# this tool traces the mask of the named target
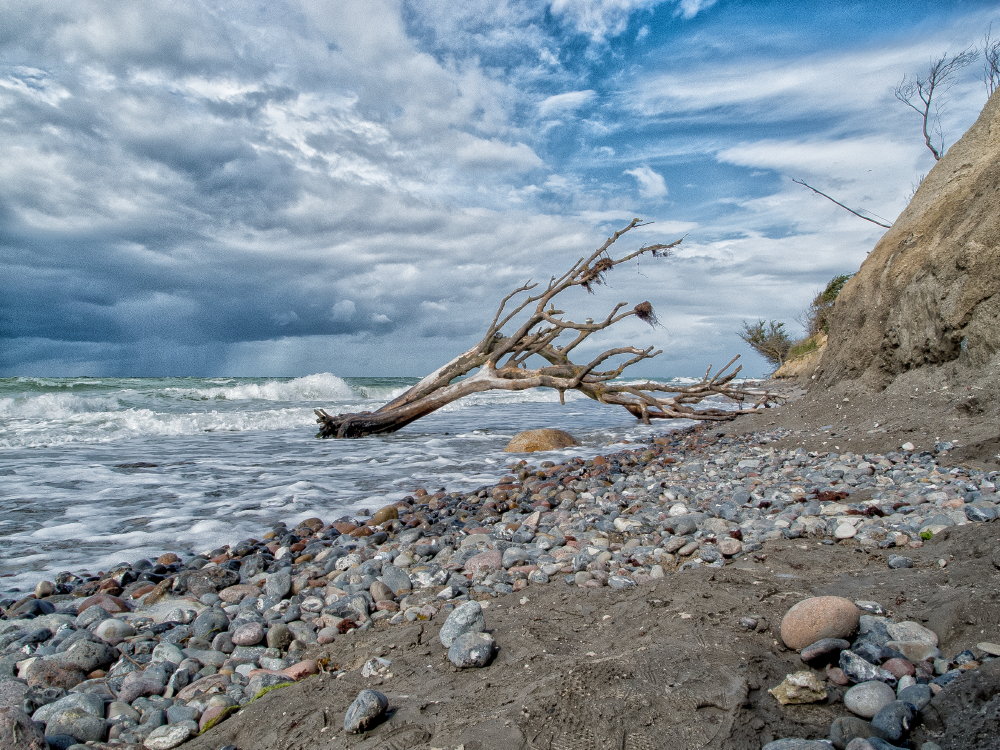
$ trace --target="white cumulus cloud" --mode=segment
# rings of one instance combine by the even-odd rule
[[[648,166],[645,165],[631,169],[625,170],[624,174],[634,177],[637,183],[640,195],[645,198],[660,198],[665,197],[668,193],[668,189],[664,179],[661,175]]]

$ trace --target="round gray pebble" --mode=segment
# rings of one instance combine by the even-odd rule
[[[871,719],[884,707],[896,700],[896,694],[892,687],[883,682],[872,680],[857,684],[847,690],[843,697],[843,701],[846,708],[856,715],[866,719]]]

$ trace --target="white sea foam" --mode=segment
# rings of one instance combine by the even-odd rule
[[[189,378],[74,380],[72,388],[59,379],[0,380],[0,589],[25,588],[61,570],[100,570],[124,560],[155,556],[164,551],[200,552],[260,534],[279,520],[290,524],[314,515],[329,520],[386,504],[419,488],[470,490],[496,480],[513,458],[502,449],[516,431],[537,427],[560,427],[573,433],[585,445],[565,451],[564,455],[591,455],[624,438],[632,439],[669,429],[669,425],[640,426],[623,410],[604,406],[570,393],[564,406],[552,390],[474,394],[393,434],[348,441],[316,441],[313,408],[319,405],[332,411],[373,409],[415,381],[397,378],[345,379],[324,373],[295,379]]]
[[[164,394],[202,400],[214,400],[241,401],[252,400],[275,401],[338,401],[355,398],[359,395],[341,378],[329,373],[321,373],[288,380],[275,380],[262,383],[250,383],[209,388],[164,388]]]

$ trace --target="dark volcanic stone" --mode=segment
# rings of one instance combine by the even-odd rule
[[[344,730],[349,733],[356,733],[370,729],[386,712],[389,706],[387,696],[375,690],[367,689],[361,691],[347,710],[344,720]]]
[[[914,707],[910,704],[897,699],[883,708],[872,718],[871,725],[881,737],[892,742],[897,742],[907,736],[914,721],[915,715]]]
[[[829,738],[837,750],[843,750],[851,740],[858,737],[867,738],[875,735],[875,731],[869,722],[857,717],[843,716],[835,719],[831,724]]]

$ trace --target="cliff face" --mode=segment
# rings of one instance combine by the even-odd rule
[[[996,400],[1000,378],[1000,91],[989,100],[977,121],[925,178],[911,202],[840,293],[832,314],[829,341],[813,381],[814,389],[852,382],[866,391],[905,391],[916,383],[935,382],[946,388],[980,392],[971,396]]]

